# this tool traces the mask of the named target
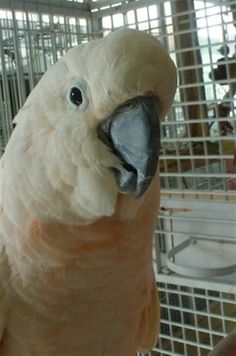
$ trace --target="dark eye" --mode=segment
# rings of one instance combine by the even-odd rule
[[[77,106],[81,105],[83,101],[83,99],[81,91],[78,87],[72,87],[70,91],[70,99],[73,104]]]

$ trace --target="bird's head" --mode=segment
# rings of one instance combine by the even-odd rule
[[[129,29],[123,29],[112,33],[106,37],[71,49],[59,62],[46,73],[32,92],[16,118],[17,125],[6,152],[15,150],[15,164],[18,172],[24,175],[23,183],[31,189],[34,199],[27,209],[38,209],[40,214],[62,221],[68,222],[72,219],[83,222],[95,220],[104,216],[111,216],[115,213],[118,197],[122,194],[132,196],[135,202],[147,194],[150,185],[157,171],[160,148],[160,123],[171,106],[176,88],[176,69],[171,59],[160,42],[146,33]]]

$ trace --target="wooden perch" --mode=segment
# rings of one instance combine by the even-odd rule
[[[233,164],[236,168],[236,148],[234,152]]]
[[[233,334],[230,334],[220,341],[218,345],[209,353],[209,356],[236,356],[236,335],[235,333],[231,333]]]
[[[188,104],[184,109],[184,115],[186,120],[206,118],[207,116],[207,106],[203,103],[206,99],[203,75],[201,53],[199,47],[195,14],[192,10],[194,9],[194,5],[193,0],[185,0],[181,1],[175,1],[171,2],[172,12],[175,16],[173,18],[173,25],[177,62],[177,66],[180,68],[179,75],[180,93],[181,101]],[[208,124],[199,122],[195,124],[191,124],[191,136],[208,136]]]
[[[236,28],[236,5],[234,0],[232,0],[231,5],[230,3],[230,8],[232,12],[233,22],[233,24]]]

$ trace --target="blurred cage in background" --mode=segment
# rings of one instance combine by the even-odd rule
[[[1,151],[3,151],[12,131],[12,119],[23,104],[26,98],[46,70],[51,66],[72,47],[89,41],[91,37],[91,29],[89,29],[90,12],[80,9],[77,4],[73,4],[66,1],[24,1],[0,1],[0,112],[1,117],[0,136]]]
[[[137,28],[158,37],[168,50],[177,67],[179,82],[174,104],[171,111],[162,124],[162,148],[160,163],[162,195],[159,221],[155,234],[154,261],[161,302],[161,332],[158,345],[149,355],[166,355],[205,356],[223,336],[236,329],[236,267],[234,258],[236,251],[236,204],[236,98],[236,0],[222,0],[99,0],[95,1],[57,0],[0,0],[0,145],[2,153],[12,131],[12,119],[44,72],[71,47],[106,35],[113,30],[123,27]]]

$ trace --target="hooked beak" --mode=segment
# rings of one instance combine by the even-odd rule
[[[157,106],[157,99],[153,96],[139,96],[119,106],[111,116],[100,124],[98,128],[98,136],[122,162],[122,168],[119,170],[113,168],[116,175],[119,188],[122,193],[133,193],[137,199],[142,196],[149,186],[156,172],[159,157],[160,147],[160,124],[156,108]]]

